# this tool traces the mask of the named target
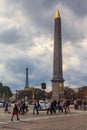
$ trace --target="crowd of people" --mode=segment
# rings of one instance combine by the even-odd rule
[[[18,101],[13,104],[16,104],[18,107],[20,115],[21,114],[25,114],[28,110],[28,103],[29,105],[28,100],[27,100],[22,99]],[[10,115],[11,111],[11,104],[12,104],[10,100],[6,100],[4,104],[4,109],[5,107],[4,111],[5,109],[5,113],[9,113]]]
[[[86,110],[87,108],[87,103],[86,99],[76,99],[78,100],[74,100],[74,108],[77,110]]]
[[[28,111],[28,103],[29,105],[28,100],[21,99],[23,100],[20,100],[14,103],[13,109],[11,112],[11,101],[10,100],[8,101],[6,100],[4,104],[4,108],[5,106],[4,110],[6,114],[7,113],[11,114],[12,113],[11,121],[13,121],[13,117],[16,115],[17,116],[17,120],[19,120],[19,115],[22,114],[22,115],[27,113]]]
[[[58,109],[59,114],[61,112],[62,113],[66,113],[64,114],[69,113],[70,113],[70,101],[66,99],[64,100],[59,100],[58,102],[55,100],[51,101],[49,104],[49,106],[47,110],[47,114],[50,112],[52,115],[54,113],[55,114]]]
[[[20,100],[14,103],[14,106],[12,111],[11,108],[11,101],[9,100],[10,101],[5,101],[4,109],[5,113],[9,112],[7,113],[12,114],[11,120],[12,122],[15,115],[16,115],[18,121],[19,119],[19,115],[22,114],[22,115],[27,113],[29,110],[29,104],[28,100],[21,99],[23,100]],[[64,114],[70,113],[70,100],[66,99],[62,100],[58,100],[60,101],[52,100],[48,101],[48,106],[46,110],[46,113],[49,114],[55,114],[56,112],[61,113],[66,113]],[[77,99],[79,100],[74,100],[74,107],[75,109],[79,109],[86,110],[86,106],[87,104],[86,100],[85,100]],[[39,114],[40,106],[39,100],[35,100],[33,107],[32,114],[37,114],[37,115]]]

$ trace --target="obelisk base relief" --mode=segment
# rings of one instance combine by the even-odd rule
[[[52,91],[52,95],[53,99],[59,100],[64,99],[64,86],[63,82],[60,82],[52,81],[52,87],[53,85]]]

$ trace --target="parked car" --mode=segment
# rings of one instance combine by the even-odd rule
[[[39,103],[40,105],[40,109],[38,110],[47,110],[47,109],[49,106],[49,102],[47,101],[40,100]]]

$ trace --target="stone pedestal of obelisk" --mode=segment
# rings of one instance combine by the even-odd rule
[[[64,81],[63,77],[62,64],[62,49],[61,34],[61,20],[60,15],[58,10],[56,13],[56,15],[54,21],[54,50],[53,65],[53,72],[52,87],[52,94],[53,98],[57,99],[55,100],[63,99],[64,97]]]

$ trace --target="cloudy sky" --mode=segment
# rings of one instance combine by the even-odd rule
[[[20,90],[20,89],[24,89],[25,83],[25,79],[26,67],[28,67],[29,71],[29,86],[32,87],[41,87],[41,82],[46,82],[47,86],[47,91],[50,91],[52,89],[51,78],[52,80],[53,66],[53,55],[54,33],[54,18],[56,10],[57,9],[59,9],[61,17],[62,23],[62,36],[63,58],[63,76],[65,80],[65,86],[75,87],[79,87],[85,85],[87,85],[87,1],[85,0],[72,0],[74,1],[66,0],[30,0],[0,0],[0,82],[2,82],[4,86],[6,85],[10,87],[13,92],[17,89]]]

